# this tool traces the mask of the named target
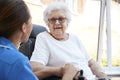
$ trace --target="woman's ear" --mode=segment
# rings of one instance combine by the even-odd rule
[[[22,26],[22,32],[25,33],[26,31],[27,26],[25,22]]]

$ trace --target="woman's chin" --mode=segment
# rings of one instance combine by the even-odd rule
[[[63,34],[63,30],[59,29],[56,29],[55,32],[55,34]]]

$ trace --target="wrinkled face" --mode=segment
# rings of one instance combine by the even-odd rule
[[[32,27],[31,17],[28,21],[28,23],[24,23],[23,27],[23,31],[24,33],[22,39],[23,39],[22,42],[26,42],[28,39],[31,33],[33,26]]]
[[[62,11],[56,10],[54,11],[52,11],[48,18],[48,27],[50,31],[51,34],[55,37],[55,36],[64,35],[68,24],[67,20],[64,13]]]

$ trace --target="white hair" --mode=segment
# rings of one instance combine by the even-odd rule
[[[52,2],[52,3],[48,5],[43,14],[45,23],[48,24],[48,17],[51,13],[52,11],[59,10],[64,12],[62,13],[64,13],[67,20],[68,20],[68,24],[71,20],[71,13],[69,9],[68,8],[65,3],[61,2]]]

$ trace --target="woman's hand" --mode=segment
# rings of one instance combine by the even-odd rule
[[[61,72],[63,75],[62,80],[73,80],[73,79],[78,77],[79,76],[79,72],[80,70],[73,65],[68,63],[68,64],[63,65],[61,68]]]

